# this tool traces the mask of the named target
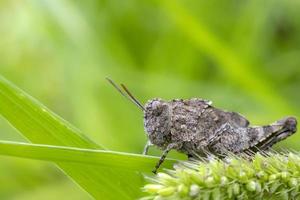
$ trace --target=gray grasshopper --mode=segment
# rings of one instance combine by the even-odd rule
[[[163,150],[163,154],[153,170],[155,174],[171,149],[173,149],[186,154],[190,158],[209,155],[207,153],[215,155],[219,157],[225,156],[229,153],[238,154],[248,152],[266,151],[276,143],[286,138],[296,132],[297,128],[297,120],[293,117],[286,117],[269,125],[263,126],[249,126],[249,121],[241,115],[235,112],[230,112],[219,109],[212,106],[210,101],[194,98],[185,100],[181,99],[176,99],[167,101],[157,98],[149,100],[144,107],[128,90],[125,85],[121,84],[121,89],[111,79],[107,79],[122,95],[130,100],[140,108],[144,113],[144,127],[148,137],[148,141],[144,149],[144,154],[147,154],[149,147],[154,145]]]

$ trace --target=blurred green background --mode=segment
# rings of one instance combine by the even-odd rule
[[[133,0],[119,1],[93,0],[81,1],[59,0],[5,0],[0,2],[0,73],[60,115],[79,128],[93,140],[111,150],[140,153],[146,141],[143,126],[142,112],[116,92],[105,80],[106,76],[127,85],[134,95],[143,103],[152,98],[159,97],[166,99],[199,97],[212,100],[215,106],[242,113],[254,124],[267,124],[287,115],[300,116],[300,110],[300,19],[300,2],[296,0],[239,1],[235,0],[220,1],[216,0],[160,1],[156,0],[146,1]],[[0,172],[0,199],[68,199],[89,199],[91,198],[52,164],[29,160],[1,157]],[[1,117],[0,124],[0,140],[26,141]],[[300,135],[296,134],[281,144],[300,151]],[[159,151],[152,148],[150,153],[159,155]],[[173,158],[179,156],[173,152]]]

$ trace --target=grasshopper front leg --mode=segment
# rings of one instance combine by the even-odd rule
[[[145,146],[143,151],[143,155],[147,155],[148,153],[149,147],[153,146],[153,144],[148,140]]]
[[[176,149],[182,144],[172,143],[170,144],[169,144],[165,150],[164,150],[162,155],[160,159],[156,165],[153,171],[152,171],[155,175],[157,172],[157,171],[161,165],[164,161],[167,155],[170,151],[170,150],[175,149]]]

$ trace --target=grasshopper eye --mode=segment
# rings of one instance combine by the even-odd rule
[[[156,116],[161,116],[167,108],[167,105],[163,103],[159,102],[155,102],[155,103],[152,108],[153,110],[153,114]]]
[[[160,107],[155,110],[155,114],[156,116],[160,116],[163,112],[163,108],[161,107]]]
[[[152,105],[153,110],[157,110],[160,106],[162,104],[158,101],[154,101],[153,100]]]

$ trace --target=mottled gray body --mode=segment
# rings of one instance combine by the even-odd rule
[[[173,149],[186,154],[190,157],[198,156],[200,155],[205,156],[209,153],[222,157],[229,153],[241,153],[249,151],[254,152],[261,150],[267,150],[274,144],[286,138],[296,132],[297,120],[293,117],[289,117],[279,120],[272,124],[264,126],[249,127],[249,121],[239,114],[234,112],[229,112],[212,107],[211,102],[196,98],[187,100],[177,99],[169,101],[165,101],[160,99],[155,99],[148,101],[145,107],[129,92],[125,85],[121,84],[121,88],[110,79],[106,78],[113,87],[122,95],[144,111],[144,126],[149,139],[144,150],[144,154],[146,154],[150,145],[155,145],[164,151],[153,172],[155,173],[167,155],[169,151]]]
[[[238,113],[224,111],[213,107],[209,101],[194,98],[187,100],[177,99],[169,101],[164,101],[160,99],[149,100],[145,107],[144,114],[144,125],[150,142],[146,145],[144,153],[147,153],[149,145],[154,145],[165,151],[162,157],[155,169],[154,172],[157,170],[169,151],[173,149],[186,154],[192,157],[196,155],[204,155],[208,152],[219,156],[225,155],[229,152],[236,153],[240,153],[251,150],[253,152],[260,150],[266,150],[276,143],[296,132],[296,127],[297,123],[296,119],[292,117],[288,117],[266,126],[249,127],[249,121]]]

